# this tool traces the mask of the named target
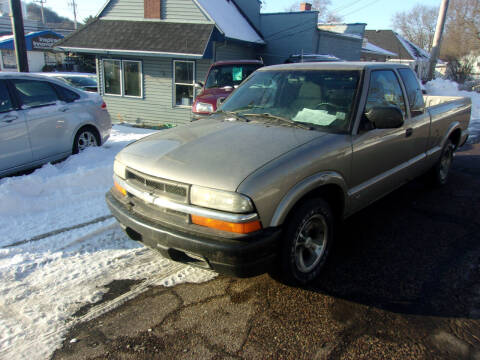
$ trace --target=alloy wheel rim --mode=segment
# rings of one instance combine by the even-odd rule
[[[78,150],[81,151],[89,147],[97,146],[97,141],[95,135],[88,131],[86,131],[81,133],[78,139],[77,146],[78,144]]]
[[[307,273],[311,271],[316,267],[323,257],[326,248],[328,232],[328,228],[325,219],[322,215],[317,214],[314,215],[304,222],[295,240],[295,263],[297,268],[300,272]]]

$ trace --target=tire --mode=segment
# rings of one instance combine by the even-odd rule
[[[334,226],[334,217],[330,206],[326,201],[321,198],[316,198],[307,201],[298,207],[288,221],[286,231],[283,239],[280,259],[281,263],[280,265],[283,280],[287,283],[292,284],[300,283],[304,285],[315,279],[320,273],[326,261],[333,242]]]
[[[100,142],[98,132],[92,127],[82,127],[77,133],[74,139],[73,148],[72,153],[76,154],[84,150],[89,147],[94,147],[99,146]]]
[[[436,185],[444,185],[447,183],[449,174],[453,159],[453,154],[455,149],[454,145],[449,138],[442,149],[440,158],[438,162],[434,167],[431,174],[431,178]]]

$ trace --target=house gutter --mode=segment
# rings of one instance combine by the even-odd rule
[[[201,59],[203,58],[203,54],[194,54],[184,53],[166,52],[144,51],[132,50],[110,49],[82,48],[83,47],[64,47],[60,46],[54,48],[55,51],[64,52],[69,52],[88,53],[93,54],[116,55],[146,56],[159,57],[176,57],[180,58]]]

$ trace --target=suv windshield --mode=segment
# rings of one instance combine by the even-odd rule
[[[295,122],[311,125],[319,129],[330,129],[336,131],[348,131],[360,75],[360,71],[306,70],[299,71],[259,71],[250,78],[228,98],[222,106],[221,110],[235,113],[242,116],[249,117],[257,121],[262,118],[260,114],[265,114],[264,118],[267,122],[272,116],[280,117]]]
[[[219,88],[227,86],[233,87],[238,85],[252,73],[256,70],[262,65],[258,64],[239,64],[237,65],[224,65],[212,67],[209,73],[205,86],[206,89],[213,88]]]

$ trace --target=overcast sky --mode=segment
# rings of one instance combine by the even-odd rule
[[[418,3],[433,6],[440,6],[441,0],[404,0],[400,1],[384,0],[332,0],[330,9],[343,17],[345,22],[362,22],[367,23],[367,28],[372,29],[386,29],[391,28],[391,18],[396,12],[408,10]],[[77,0],[77,5],[78,21],[82,20],[90,15],[96,15],[99,10],[103,7],[104,3],[102,0]],[[46,6],[52,9],[61,15],[68,17],[73,19],[73,12],[71,6],[68,5],[72,0],[46,0]],[[265,12],[279,12],[283,11],[296,1],[290,0],[267,0],[263,10]],[[220,1],[218,0],[209,0],[212,1]]]

